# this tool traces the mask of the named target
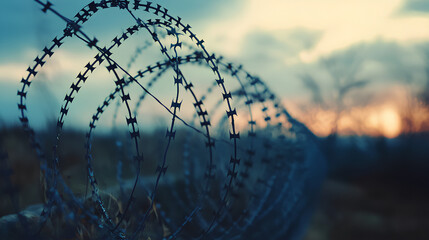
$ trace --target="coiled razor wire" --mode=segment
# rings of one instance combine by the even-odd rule
[[[91,2],[79,11],[72,20],[64,16],[54,9],[52,3],[35,0],[41,7],[44,13],[53,13],[67,23],[63,34],[54,38],[51,45],[44,48],[42,54],[35,59],[35,64],[27,69],[28,75],[20,81],[22,86],[18,92],[19,100],[20,120],[40,161],[40,167],[44,180],[46,200],[43,205],[37,227],[25,232],[29,238],[63,238],[72,236],[85,239],[258,239],[266,236],[270,239],[283,239],[294,231],[292,227],[311,200],[323,176],[324,160],[319,156],[313,134],[289,114],[280,101],[259,78],[252,75],[241,66],[226,62],[207,51],[202,40],[193,33],[190,26],[183,23],[181,18],[170,15],[167,9],[150,2],[118,0]],[[42,67],[69,38],[76,38],[98,52],[78,74],[64,98],[58,117],[52,157],[48,157],[30,124],[28,114],[27,95],[31,84]],[[60,146],[63,130],[70,109],[80,90],[91,78],[92,73],[104,64],[115,86],[92,115],[86,135],[85,156],[87,180],[87,194],[78,194],[66,183],[60,171],[61,161]],[[129,133],[128,140],[117,139],[115,151],[122,154],[117,154],[116,176],[106,176],[96,170],[93,139],[97,124],[117,98],[112,121],[115,125],[124,113]],[[127,13],[134,24],[113,39],[110,45],[102,47],[96,37],[90,38],[83,27],[94,14],[110,8]],[[161,146],[154,150],[159,159],[152,162],[153,157],[143,150],[148,143],[141,137],[138,121],[153,112],[145,103],[149,101],[164,112],[170,119]],[[141,42],[125,67],[120,66],[114,55],[130,39],[136,39]],[[115,196],[106,197],[98,182],[99,176],[117,180],[120,190]],[[53,236],[46,236],[45,227],[55,219],[67,223],[68,230]],[[144,54],[151,48],[158,48],[163,58],[144,68],[139,61],[148,57]],[[156,86],[163,81],[170,81],[173,85],[172,102],[167,104],[162,96],[164,89]],[[186,74],[188,67],[195,69],[209,69],[214,76],[202,76],[191,82],[194,77]],[[22,226],[28,226],[24,216],[18,215]],[[152,40],[147,42],[139,32],[146,33]],[[133,168],[133,174],[123,171],[127,166]],[[120,204],[116,208],[111,206],[112,199]],[[5,191],[12,197],[14,191]],[[209,85],[204,78],[212,79]],[[174,165],[175,169],[168,170],[170,165]]]

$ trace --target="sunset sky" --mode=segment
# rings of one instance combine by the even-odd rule
[[[196,34],[203,39],[208,50],[223,55],[234,62],[241,63],[251,72],[261,77],[284,101],[298,117],[317,133],[327,127],[313,127],[326,117],[307,117],[323,113],[327,116],[339,109],[344,110],[342,117],[347,118],[360,111],[359,115],[367,115],[365,126],[381,129],[381,134],[392,138],[401,132],[400,119],[405,107],[397,103],[398,98],[411,99],[414,108],[421,103],[414,98],[429,88],[427,72],[429,64],[429,0],[381,0],[377,1],[363,0],[303,0],[299,1],[285,0],[242,0],[234,1],[160,0],[154,2],[166,7],[170,14],[181,16],[184,22],[189,23]],[[10,124],[16,122],[18,114],[16,106],[18,84],[28,66],[52,38],[61,32],[65,24],[52,14],[44,14],[34,1],[4,1],[0,10],[0,28],[2,33],[0,39],[0,124]],[[56,53],[55,58],[58,67],[47,70],[44,74],[49,79],[59,79],[69,71],[71,76],[76,75],[75,68],[80,66],[79,58],[89,59],[93,56],[84,45],[75,41],[67,48]],[[109,39],[133,23],[124,15],[118,15],[113,24],[103,25],[104,18],[107,22],[111,15],[99,13],[97,39]],[[70,18],[88,1],[77,1],[53,0],[54,8]],[[65,92],[64,88],[56,95],[59,86],[47,81],[44,86],[53,93],[49,98],[55,108],[59,108]],[[339,107],[338,89],[354,82],[363,82],[361,86],[345,94]],[[40,107],[40,111],[50,111]]]

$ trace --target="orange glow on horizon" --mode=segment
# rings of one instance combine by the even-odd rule
[[[393,138],[398,136],[401,132],[401,120],[397,110],[395,108],[388,106],[382,107],[379,109],[374,109],[369,115],[368,119],[365,123],[376,131],[378,130],[382,136],[389,138]]]
[[[383,136],[387,138],[395,138],[401,134],[410,133],[415,133],[429,131],[429,107],[416,98],[411,98],[405,94],[403,95],[398,90],[399,94],[394,94],[380,101],[375,101],[369,105],[365,106],[361,106],[349,107],[338,113],[332,108],[323,108],[317,105],[299,104],[289,101],[285,101],[285,105],[296,118],[308,126],[308,128],[318,136],[325,137],[335,132],[340,135],[344,136],[359,135],[373,136],[374,137]]]
[[[380,136],[384,136],[388,138],[392,138],[396,137],[402,133],[402,127],[400,114],[398,112],[394,107],[387,105],[378,105],[380,106],[362,107],[356,107],[345,112],[340,113],[339,116],[332,110],[315,109],[311,109],[310,117],[299,116],[298,118],[302,121],[317,135],[323,137],[327,136],[334,132],[336,119],[338,118],[336,126],[338,135],[357,135]]]

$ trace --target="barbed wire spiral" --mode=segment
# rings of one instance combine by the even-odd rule
[[[67,18],[54,8],[52,3],[35,0],[42,8],[42,12],[56,15],[66,23],[63,33],[54,38],[51,44],[45,47],[29,68],[18,89],[20,120],[40,162],[45,200],[36,224],[30,224],[23,215],[19,215],[20,224],[27,229],[24,234],[29,238],[130,239],[258,239],[269,236],[268,239],[282,239],[297,228],[293,223],[303,215],[323,175],[324,161],[320,156],[314,136],[306,127],[291,116],[282,103],[261,79],[246,71],[243,66],[230,63],[208,51],[203,42],[180,17],[172,17],[164,7],[150,2],[117,0],[91,2],[80,10],[73,19]],[[52,154],[46,152],[31,125],[29,116],[28,93],[40,70],[69,39],[77,39],[89,49],[98,53],[84,66],[70,86],[59,111]],[[61,147],[64,127],[68,124],[67,117],[85,84],[94,79],[97,72],[109,73],[104,82],[113,80],[114,86],[93,113],[86,132],[84,165],[86,190],[77,190],[61,173]],[[114,147],[116,176],[109,176],[93,163],[103,160],[97,152],[94,137],[98,123],[106,117],[115,133],[122,131],[122,126],[128,125],[128,138],[118,138]],[[86,32],[85,25],[95,14],[99,14],[108,9],[114,9],[128,16],[133,23],[106,45]],[[146,138],[142,130],[154,128],[141,123],[155,113],[164,120],[157,122],[166,132],[155,131],[154,138]],[[5,164],[6,155],[2,154],[1,160],[5,187],[3,192],[14,198],[9,177],[12,173]],[[120,191],[110,192],[100,183],[100,178],[114,179]],[[118,60],[123,48],[134,49],[126,65]],[[45,229],[51,226],[61,226],[61,232],[47,234]],[[154,60],[150,49],[159,49],[159,60]],[[20,202],[15,200],[17,214]],[[109,110],[111,115],[103,114]]]

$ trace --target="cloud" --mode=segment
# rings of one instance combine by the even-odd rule
[[[251,0],[225,1],[227,0],[205,2],[194,0],[177,1],[173,0],[154,1],[168,8],[170,14],[181,16],[184,22],[190,24],[198,36],[204,39],[209,50],[228,56],[235,57],[239,55],[241,46],[247,41],[247,37],[254,32],[262,32],[275,35],[279,32],[293,31],[295,29],[304,29],[315,32],[323,33],[316,45],[298,53],[301,61],[312,62],[323,56],[329,55],[333,52],[344,49],[363,41],[370,42],[376,39],[384,39],[388,41],[409,42],[424,41],[429,40],[429,31],[425,31],[429,23],[429,17],[412,15],[398,17],[393,13],[404,7],[403,0],[382,0],[378,1],[364,0],[351,0],[346,2],[335,0],[304,0],[300,1],[286,0],[269,0],[265,1]],[[30,46],[34,48],[42,48],[56,33],[60,33],[65,24],[52,14],[43,14],[37,4],[32,2],[24,5],[10,1],[3,3],[0,18],[0,30],[6,34],[0,40],[0,49],[3,54],[13,58],[20,50]],[[118,14],[114,21],[109,17],[114,10],[106,10],[96,14],[95,27],[91,28],[85,25],[84,29],[100,39],[109,34],[116,34],[133,23],[127,14]],[[88,2],[81,1],[55,1],[53,6],[66,16],[71,17]],[[426,9],[427,3],[420,1],[406,1],[405,8],[416,9]],[[151,16],[142,12],[141,17]],[[273,37],[282,40],[277,35]]]
[[[6,81],[15,80],[15,81],[19,80],[24,76],[25,72],[27,66],[23,64],[19,63],[8,63],[0,65],[0,81]]]
[[[41,73],[43,73],[47,79],[52,79],[61,75],[66,74],[76,74],[78,70],[84,67],[82,59],[92,59],[87,52],[76,52],[60,50],[57,50],[53,56],[53,59],[44,60],[47,62],[47,65],[41,68]],[[25,70],[30,66],[21,62],[6,62],[4,63],[0,63],[0,81],[18,82],[24,77],[29,73]],[[31,55],[28,53],[32,53],[31,57],[34,59],[35,56],[37,56],[37,51],[33,50],[29,50],[25,55]],[[31,66],[32,62],[28,62]]]
[[[313,48],[319,40],[322,34],[319,32],[297,27],[296,29],[290,29],[279,31],[274,31],[270,32],[261,30],[251,32],[246,36],[246,40],[241,47],[239,54],[240,58],[250,58],[259,59],[261,63],[267,60],[271,59],[288,65],[300,62],[299,56],[299,52]]]
[[[248,34],[257,31],[270,32],[270,33],[300,28],[324,33],[314,47],[300,53],[301,60],[308,62],[314,62],[321,57],[329,55],[336,51],[342,50],[361,42],[371,42],[378,39],[383,39],[387,41],[396,41],[404,43],[411,43],[429,40],[429,31],[425,31],[429,23],[429,17],[425,16],[408,15],[398,18],[394,13],[401,8],[403,2],[399,0],[382,0],[378,1],[364,0],[351,0],[346,2],[335,0],[318,1],[314,0],[293,1],[287,0],[270,0],[264,1],[250,0],[242,8],[239,13],[211,22],[204,30],[204,34],[212,44],[216,42],[215,50],[234,57],[239,55],[238,49],[246,42]]]
[[[409,13],[418,12],[425,13],[429,13],[429,2],[426,0],[409,0],[405,2],[403,6],[400,10],[399,12],[402,13]]]

